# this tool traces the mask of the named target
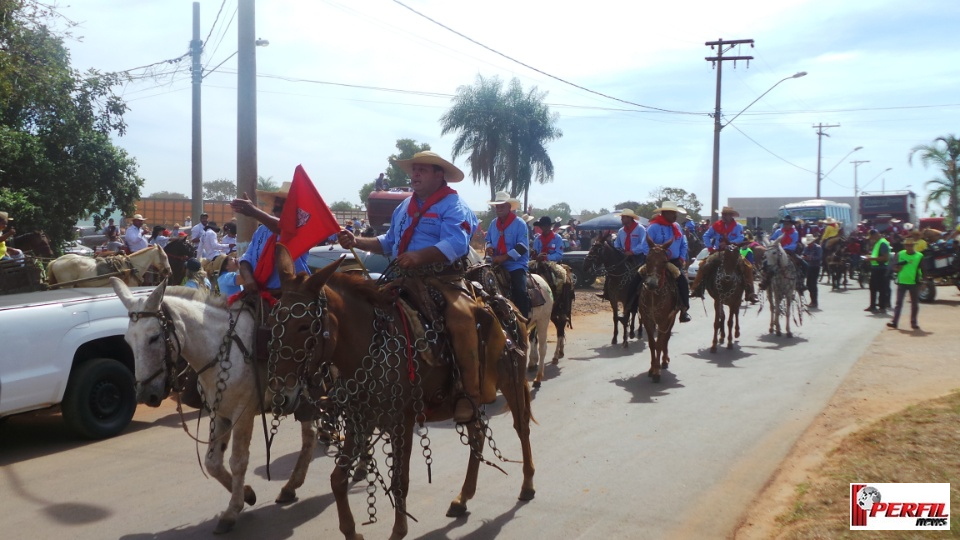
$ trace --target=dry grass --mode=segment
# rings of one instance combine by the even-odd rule
[[[960,392],[908,408],[847,437],[828,457],[823,468],[811,482],[797,485],[796,500],[790,511],[777,518],[782,528],[780,538],[795,539],[880,538],[900,539],[957,537],[960,530],[960,518],[951,519],[951,532],[917,531],[850,531],[848,490],[850,482],[928,482],[951,483],[951,500],[960,502]]]

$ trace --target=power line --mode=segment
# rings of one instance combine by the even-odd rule
[[[216,26],[220,16],[222,12],[226,2],[226,0],[222,0],[221,6],[218,11],[213,24],[212,24],[210,29],[206,38],[203,42],[203,46],[205,47],[211,36]]]
[[[802,170],[810,173],[814,173],[814,171],[809,170],[801,166],[795,164],[782,157],[765,147],[745,133],[740,128],[733,124],[728,124],[729,127],[732,127],[742,134],[745,137],[759,147],[778,159],[792,166]]]
[[[609,99],[641,108],[676,114],[705,115],[708,113],[670,110],[651,106],[644,105],[614,97],[582,86],[553,75],[509,56],[471,38],[449,27],[406,5],[399,0],[392,0],[396,3],[423,18],[479,46],[504,58],[550,78],[579,89]]]

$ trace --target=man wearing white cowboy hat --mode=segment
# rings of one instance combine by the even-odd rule
[[[649,254],[650,242],[660,245],[672,240],[668,250],[668,256],[671,262],[680,272],[676,281],[681,312],[679,320],[682,324],[691,320],[689,313],[689,285],[684,270],[688,247],[686,239],[676,221],[679,213],[685,211],[674,201],[664,201],[660,208],[653,211],[659,214],[650,221],[646,231],[648,241],[643,243],[642,251],[645,256]]]
[[[540,235],[535,237],[533,244],[533,248],[534,256],[539,260],[547,260],[559,263],[562,261],[563,251],[563,240],[559,235],[554,232],[553,227],[554,223],[549,216],[542,216],[539,220],[534,223],[534,227],[539,227],[541,231]]]
[[[806,282],[805,284],[810,296],[809,308],[818,308],[818,287],[817,285],[821,269],[823,251],[816,238],[813,234],[806,234],[801,241],[804,247],[801,254],[801,258],[806,264]]]
[[[646,228],[637,221],[638,215],[631,209],[627,208],[622,210],[620,213],[621,222],[623,226],[618,230],[616,238],[614,242],[614,247],[626,254],[629,265],[635,268],[643,264],[644,258],[642,247],[645,243],[646,233]]]
[[[524,317],[529,317],[530,302],[526,286],[529,258],[528,228],[525,222],[518,218],[516,212],[521,202],[506,192],[497,192],[495,199],[487,203],[495,209],[497,217],[488,227],[485,237],[486,255],[491,258],[493,264],[502,266],[510,275],[511,291],[511,299]]]
[[[704,298],[704,281],[715,277],[715,273],[721,262],[721,256],[716,254],[730,246],[742,246],[746,244],[742,225],[734,219],[740,214],[730,206],[724,206],[720,212],[721,219],[717,220],[703,235],[703,240],[711,255],[702,263],[692,286],[691,297]],[[745,299],[749,302],[754,303],[758,302],[754,289],[753,267],[745,258],[738,262],[738,268],[744,284]]]
[[[130,218],[131,224],[127,226],[124,236],[124,240],[131,253],[133,253],[148,247],[148,242],[144,235],[143,226],[146,219],[140,214],[136,214]]]
[[[800,245],[800,239],[798,231],[796,229],[796,222],[792,216],[787,214],[780,221],[781,227],[770,236],[770,243],[779,242],[784,250],[796,266],[797,274],[797,289],[802,294],[806,286],[806,263],[799,257],[797,252]],[[763,276],[759,285],[760,290],[766,289],[772,278],[771,269],[767,267],[764,261],[763,272]]]
[[[348,231],[341,231],[338,236],[340,245],[346,248],[354,247],[394,257],[401,274],[409,274],[411,278],[402,282],[412,290],[424,289],[423,281],[432,277],[431,285],[452,294],[459,290],[458,282],[443,282],[435,278],[437,274],[451,273],[456,275],[465,269],[465,258],[469,251],[469,240],[478,226],[478,221],[474,213],[448,183],[460,182],[465,176],[461,170],[434,152],[424,151],[415,154],[411,159],[394,161],[396,165],[410,176],[413,195],[404,200],[395,210],[391,218],[390,227],[385,234],[372,238],[358,238]],[[496,397],[481,396],[480,380],[479,338],[477,334],[468,332],[463,335],[448,335],[460,373],[461,393],[454,409],[454,420],[458,423],[470,422],[475,418],[479,405]],[[447,302],[444,314],[448,329],[463,327],[466,315],[451,302]],[[458,299],[463,297],[463,292],[456,292]]]
[[[280,228],[280,219],[292,182],[284,182],[278,191],[256,191],[259,204],[271,209],[270,215],[254,204],[244,192],[242,198],[234,199],[230,204],[234,212],[256,219],[261,225],[256,229],[246,250],[240,260],[239,269],[241,284],[246,291],[259,289],[254,276],[269,240],[273,234],[279,242]],[[278,290],[280,286],[280,278],[277,269],[264,267],[261,273],[269,276],[262,285],[268,290]],[[303,272],[311,273],[307,263],[307,251],[293,262],[297,273]],[[273,259],[268,257],[265,262]]]

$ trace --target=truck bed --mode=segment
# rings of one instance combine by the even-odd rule
[[[28,306],[88,301],[99,298],[116,296],[112,288],[106,287],[91,288],[69,288],[4,295],[0,295],[0,311]],[[132,291],[152,290],[154,287],[133,287]]]

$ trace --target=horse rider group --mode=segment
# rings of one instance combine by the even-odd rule
[[[744,235],[742,224],[734,220],[739,214],[733,207],[726,206],[720,211],[721,219],[712,224],[703,234],[703,241],[711,254],[702,264],[692,285],[691,297],[704,298],[705,280],[713,279],[722,259],[722,252],[729,248],[744,249],[749,249],[750,242]],[[753,266],[742,252],[737,267],[744,284],[745,299],[753,304],[759,300],[754,292],[753,279],[754,281]]]

